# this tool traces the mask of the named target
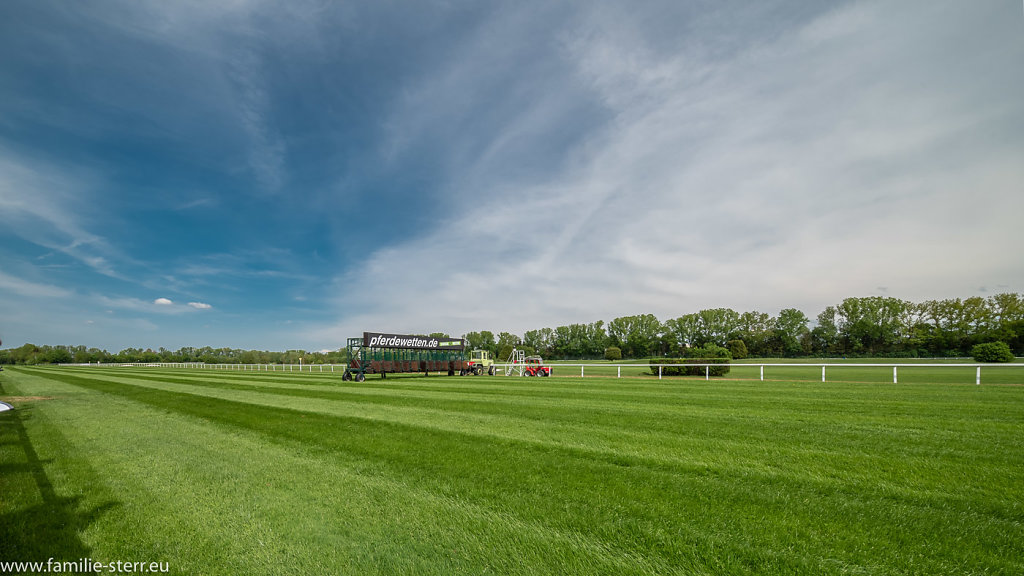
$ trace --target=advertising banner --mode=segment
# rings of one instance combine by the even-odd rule
[[[466,345],[465,340],[458,338],[436,338],[424,336],[377,333],[364,332],[363,346],[374,348],[389,348],[463,351]]]

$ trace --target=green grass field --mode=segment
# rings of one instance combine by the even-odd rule
[[[971,361],[955,360],[874,359],[843,360],[823,359],[749,359],[730,363],[730,371],[725,378],[733,380],[761,380],[761,364],[765,364],[764,381],[787,382],[821,382],[821,364],[827,364],[825,381],[844,383],[893,383],[893,364],[900,364],[897,373],[899,383],[943,384],[974,384],[976,380],[976,369]],[[585,361],[558,361],[548,362],[553,368],[553,374],[579,378],[582,366],[585,377],[620,377],[657,378],[656,369],[653,375],[648,361],[606,362],[589,360]],[[982,368],[982,383],[987,384],[1024,384],[1024,362],[987,365]],[[872,366],[868,364],[889,364],[889,366]],[[773,364],[789,364],[786,366],[773,366]]]
[[[434,376],[341,383],[339,374],[242,372],[149,368],[46,368],[10,368],[0,373],[0,397],[18,409],[0,414],[0,561],[48,559],[165,562],[178,574],[1022,574],[1024,565],[1024,371],[1014,368],[989,385],[975,386],[973,370],[954,378],[925,370],[897,384],[852,373],[842,382],[819,383],[820,369],[795,380],[690,379],[557,377],[545,379]]]

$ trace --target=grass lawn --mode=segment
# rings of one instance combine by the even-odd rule
[[[0,414],[0,561],[55,559],[168,563],[173,574],[1019,574],[1024,572],[1024,373],[1016,367],[988,385],[975,386],[972,368],[961,382],[925,368],[910,368],[898,385],[868,378],[836,372],[837,382],[820,383],[820,367],[792,380],[690,379],[558,377],[549,378],[427,377],[341,382],[340,374],[243,372],[150,368],[8,368],[0,374],[0,398],[17,408]]]
[[[761,365],[765,365],[763,375],[765,381],[786,382],[821,381],[821,365],[826,364],[826,381],[844,383],[893,383],[893,364],[900,364],[897,373],[898,383],[945,384],[975,384],[977,375],[974,361],[969,360],[869,359],[771,359],[747,359],[731,362],[726,379],[761,380]],[[610,362],[594,360],[577,361],[553,361],[546,364],[553,366],[553,374],[570,377],[579,377],[582,370],[585,377],[622,377],[657,378],[657,368],[652,372],[649,360],[634,360]],[[983,366],[981,375],[983,384],[1024,384],[1024,361],[1008,364],[994,364]],[[887,364],[890,366],[871,366],[871,364]],[[788,364],[788,366],[771,366],[774,364]]]

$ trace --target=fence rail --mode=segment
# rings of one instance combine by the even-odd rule
[[[757,379],[765,381],[765,369],[787,368],[820,369],[820,382],[826,382],[830,369],[892,368],[892,383],[899,383],[900,369],[936,368],[947,370],[957,370],[974,369],[974,384],[980,385],[982,381],[982,368],[1000,370],[1016,368],[1021,371],[1022,380],[1018,383],[1024,383],[1024,364],[1019,363],[997,364],[980,364],[966,363],[960,364],[938,363],[741,363],[735,364],[711,363],[653,364],[563,363],[549,363],[554,369],[553,374],[560,376],[574,376],[578,367],[580,378],[585,378],[589,367],[591,376],[601,376],[621,378],[623,367],[635,374],[641,373],[653,375],[653,370],[657,369],[657,378],[662,380],[664,368],[704,368],[705,379],[710,380],[710,370],[715,367],[727,367],[731,370],[757,369]],[[103,364],[61,364],[61,366],[146,368],[178,368],[204,370],[305,373],[343,373],[347,364],[215,364],[193,363],[107,363]],[[495,363],[500,375],[504,374],[507,363]],[[572,369],[569,373],[564,369]]]
[[[975,372],[975,384],[981,385],[981,368],[1018,368],[1024,372],[1024,364],[954,364],[944,363],[940,364],[930,363],[773,363],[741,363],[737,364],[727,363],[643,364],[569,364],[559,363],[552,366],[561,367],[580,367],[580,376],[584,377],[585,367],[616,367],[616,377],[621,378],[621,367],[648,369],[657,367],[658,371],[658,378],[662,380],[664,368],[669,367],[677,369],[687,367],[705,368],[705,379],[710,379],[710,370],[715,367],[742,368],[759,368],[759,380],[764,381],[765,367],[812,368],[821,368],[821,382],[826,382],[828,368],[854,369],[859,368],[892,368],[892,383],[898,383],[898,368],[932,368],[955,369],[973,368]]]

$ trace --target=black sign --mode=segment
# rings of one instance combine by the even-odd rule
[[[455,338],[438,338],[422,336],[376,333],[364,332],[363,346],[373,348],[425,349],[430,350],[450,350],[461,351],[465,349],[466,344],[463,339]]]

